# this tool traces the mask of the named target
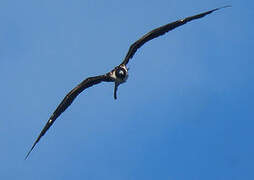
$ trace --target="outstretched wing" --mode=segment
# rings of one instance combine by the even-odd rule
[[[58,106],[54,112],[51,116],[46,124],[40,133],[38,137],[34,143],[32,147],[26,156],[25,159],[27,159],[27,158],[35,146],[39,141],[41,138],[47,131],[52,125],[57,118],[67,109],[78,95],[87,88],[88,88],[103,81],[110,82],[112,81],[110,77],[107,75],[102,75],[100,76],[90,77],[86,79],[69,92]]]
[[[179,20],[176,21],[165,25],[155,29],[149,32],[142,37],[130,46],[129,50],[124,60],[121,64],[125,64],[124,65],[128,64],[129,60],[133,57],[136,52],[142,45],[151,40],[158,37],[159,36],[163,35],[168,32],[180,26],[185,24],[190,21],[201,18],[209,14],[222,8],[231,7],[229,6],[223,6],[225,7],[218,8],[202,13],[192,16]]]

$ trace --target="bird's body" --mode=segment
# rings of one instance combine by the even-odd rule
[[[147,42],[172,30],[193,20],[201,18],[209,14],[222,8],[228,7],[230,6],[223,6],[225,7],[218,8],[202,13],[182,19],[165,25],[155,29],[149,32],[143,36],[138,40],[130,46],[129,50],[121,64],[117,66],[111,71],[103,75],[88,78],[83,81],[74,88],[69,92],[58,106],[49,119],[31,148],[26,157],[27,158],[35,146],[55,121],[71,104],[74,100],[81,92],[90,87],[94,85],[98,84],[102,82],[115,82],[114,94],[114,98],[117,99],[117,90],[118,86],[126,81],[128,77],[128,69],[126,66],[131,58],[133,57],[136,52],[141,46]]]

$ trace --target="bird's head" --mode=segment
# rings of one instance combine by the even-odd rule
[[[110,72],[110,76],[115,82],[114,94],[114,98],[117,99],[117,89],[119,85],[125,82],[126,82],[126,81],[128,77],[128,71],[127,67],[123,64],[121,65],[116,67]]]
[[[117,82],[122,83],[126,81],[128,77],[128,71],[126,67],[127,66],[121,66],[117,67],[115,71],[116,81],[119,81]]]
[[[110,75],[113,80],[114,78],[115,83],[119,84],[123,83],[127,80],[128,76],[128,70],[126,66],[125,65],[121,65],[116,67],[111,71]]]

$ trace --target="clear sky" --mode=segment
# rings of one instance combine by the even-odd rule
[[[253,57],[254,37],[253,32],[254,2],[250,0],[201,0],[130,0],[126,1],[114,0],[101,1],[87,0],[68,1],[64,0],[45,0],[41,1],[27,0],[0,0],[0,79],[1,83],[0,98],[0,180],[43,180],[47,179],[62,180],[76,179],[99,180],[191,180],[254,180],[254,174],[254,123],[253,118],[254,86]],[[78,97],[67,111],[63,113],[37,145],[27,160],[23,159],[53,111],[65,95],[80,82],[87,77],[106,73],[121,62],[131,44],[147,32],[161,25],[224,5],[232,5],[233,7],[218,11],[203,18],[189,23],[144,45],[129,63],[129,80],[119,87],[118,100],[113,100],[113,83],[103,83],[87,90]]]

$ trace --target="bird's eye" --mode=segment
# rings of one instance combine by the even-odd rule
[[[122,69],[118,69],[116,72],[116,76],[121,79],[124,79],[126,75],[126,72]]]

